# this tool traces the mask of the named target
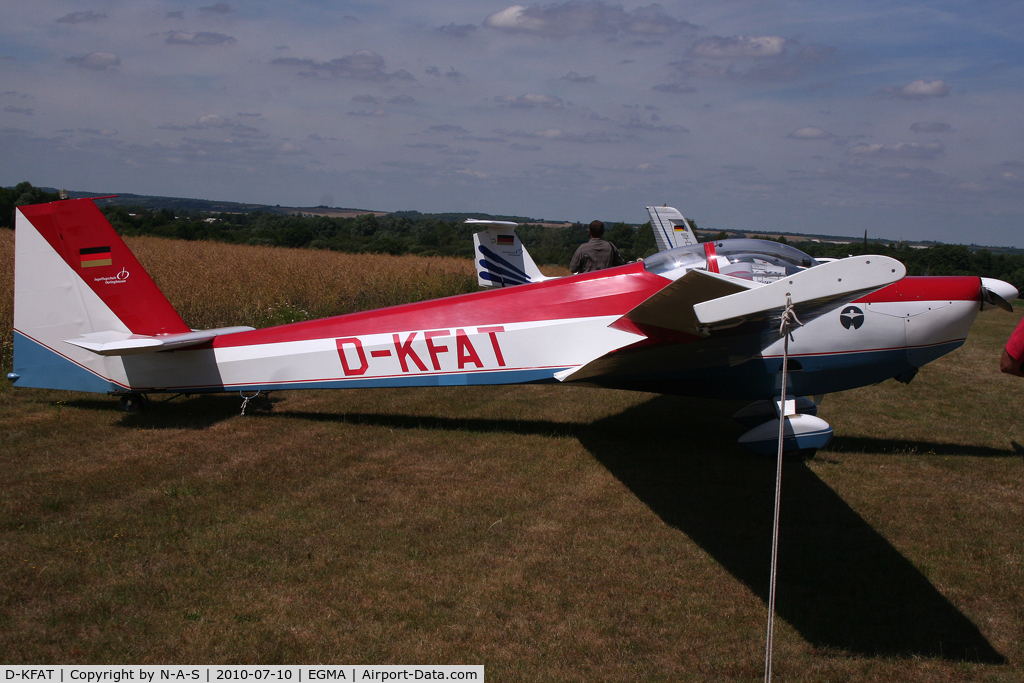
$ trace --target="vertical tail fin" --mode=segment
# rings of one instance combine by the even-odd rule
[[[66,340],[107,335],[125,339],[137,336],[178,335],[191,332],[90,198],[19,207],[16,212],[14,339],[14,382],[19,386],[105,392],[129,388],[120,358],[109,358],[71,344]]]
[[[502,221],[490,221],[467,219],[466,223],[476,227],[485,227],[484,231],[474,234],[475,265],[477,270],[479,286],[491,288],[539,282],[552,278],[543,276],[515,232],[518,223]]]
[[[697,244],[698,242],[687,221],[676,208],[664,206],[660,207],[648,206],[646,208],[650,216],[651,224],[659,251],[664,251],[681,246]]]

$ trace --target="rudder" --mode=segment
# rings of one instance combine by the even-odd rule
[[[517,224],[513,222],[466,219],[466,223],[476,227],[486,227],[484,231],[474,234],[475,263],[478,276],[478,286],[492,288],[540,282],[552,278],[542,275],[515,231]]]

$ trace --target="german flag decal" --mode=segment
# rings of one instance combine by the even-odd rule
[[[514,244],[514,239],[512,235],[497,235],[497,245],[506,245],[510,246]]]
[[[83,268],[112,265],[111,250],[109,246],[85,248],[80,249],[81,268]]]

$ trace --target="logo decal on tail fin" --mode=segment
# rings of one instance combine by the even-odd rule
[[[92,280],[97,283],[101,282],[108,285],[113,284],[122,284],[126,282],[131,273],[124,268],[114,276],[96,277]]]
[[[479,245],[479,249],[484,258],[479,262],[484,270],[480,273],[480,277],[495,282],[503,282],[509,284],[525,284],[531,282],[530,276],[522,270],[483,245]]]

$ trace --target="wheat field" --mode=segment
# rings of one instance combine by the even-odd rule
[[[454,295],[477,290],[475,271],[470,260],[442,257],[395,256],[375,254],[348,254],[325,251],[168,240],[150,237],[128,237],[125,241],[188,325],[196,330],[239,325],[262,327]],[[13,281],[14,231],[1,230],[0,239],[0,335],[0,369],[10,371],[13,322]]]

